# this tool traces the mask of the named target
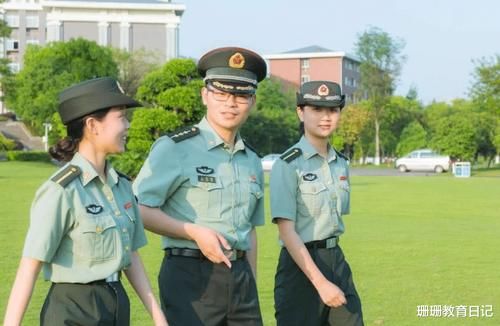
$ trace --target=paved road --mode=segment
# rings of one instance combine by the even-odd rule
[[[403,173],[394,168],[370,168],[354,167],[350,167],[350,175],[359,176],[435,176],[439,174],[432,172],[407,172]]]

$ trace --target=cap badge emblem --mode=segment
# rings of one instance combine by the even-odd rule
[[[241,53],[237,52],[236,53],[232,55],[229,59],[229,67],[238,69],[243,68],[243,67],[245,63],[245,59],[243,55]]]
[[[324,84],[322,84],[318,89],[318,95],[323,96],[327,96],[329,94],[329,90],[327,86]]]

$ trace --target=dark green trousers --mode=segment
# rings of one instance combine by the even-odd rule
[[[100,282],[92,284],[53,283],[45,300],[40,316],[40,325],[45,326],[127,326],[130,324],[130,305],[128,297],[120,281],[111,283]]]
[[[345,295],[348,304],[335,308],[330,308],[323,303],[316,289],[296,264],[285,247],[281,251],[275,279],[275,287],[274,291],[275,301],[275,315],[278,326],[306,325],[311,326],[336,325],[341,326],[359,326],[363,325],[361,302],[353,282],[351,270],[343,255],[342,248],[338,247],[327,249],[320,248],[308,249],[312,258],[325,277],[340,288]]]
[[[229,325],[239,326],[262,325],[261,316],[255,281],[249,263],[245,257],[232,262],[232,269],[223,264],[214,264],[206,259],[177,256],[164,256],[159,276],[159,284],[161,304],[170,326]]]

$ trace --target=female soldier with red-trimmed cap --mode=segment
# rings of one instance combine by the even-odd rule
[[[303,84],[297,96],[297,113],[300,120],[303,135],[299,142],[286,151],[273,166],[270,179],[271,211],[273,222],[278,225],[282,248],[275,278],[275,304],[277,325],[363,325],[361,303],[353,282],[350,268],[339,245],[339,238],[344,231],[343,215],[349,213],[350,184],[347,158],[330,146],[329,139],[338,126],[341,111],[344,106],[344,97],[338,84],[328,81],[311,81]]]

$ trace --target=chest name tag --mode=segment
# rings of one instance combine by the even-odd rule
[[[306,181],[313,181],[317,179],[318,178],[316,174],[310,173],[306,173],[308,174],[303,175],[303,180]]]
[[[216,183],[216,178],[212,176],[200,175],[198,175],[198,181],[202,182],[211,183]]]

